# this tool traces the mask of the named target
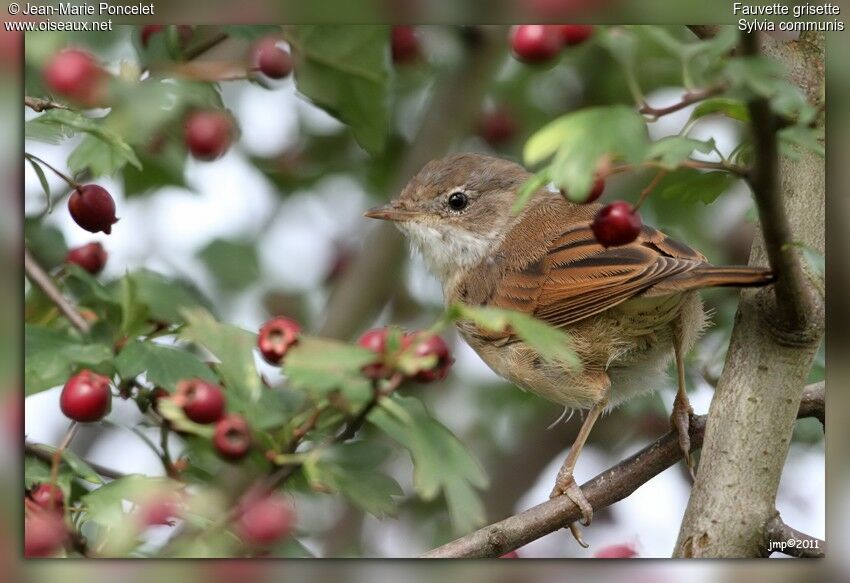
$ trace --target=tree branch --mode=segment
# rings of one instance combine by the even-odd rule
[[[66,105],[53,101],[49,99],[32,97],[30,96],[24,96],[24,105],[36,112],[42,112],[51,109],[69,109]]]
[[[566,496],[561,496],[533,507],[521,513],[483,528],[425,553],[421,558],[477,558],[496,557],[516,549],[581,519],[582,511]],[[670,431],[648,446],[582,485],[582,491],[595,510],[609,506],[627,497],[648,481],[682,459],[677,432]],[[690,424],[691,450],[696,452],[701,446],[708,416],[693,416]],[[801,414],[822,415],[824,405],[823,394],[813,390],[810,401],[805,409],[801,408]]]
[[[778,512],[764,524],[764,537],[762,550],[766,558],[774,552],[780,552],[789,556],[800,558],[824,558],[826,554],[826,542],[822,540],[803,533],[785,524]]]
[[[714,86],[699,91],[689,92],[684,94],[680,101],[665,107],[657,108],[651,106],[645,103],[638,109],[640,113],[650,117],[652,121],[656,121],[661,117],[680,110],[699,102],[720,94],[725,90],[725,86]]]
[[[24,248],[24,265],[27,278],[35,285],[39,287],[76,329],[83,333],[88,333],[90,329],[90,324],[63,295],[50,277],[32,256],[27,248]]]

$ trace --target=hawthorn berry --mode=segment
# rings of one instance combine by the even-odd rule
[[[635,240],[639,235],[642,225],[639,214],[630,203],[622,201],[616,201],[600,209],[591,224],[591,228],[597,241],[605,247],[625,245]]]
[[[437,360],[430,369],[425,369],[417,372],[412,378],[415,382],[428,383],[445,379],[453,362],[447,345],[441,336],[419,332],[405,336],[403,343],[405,348],[412,346],[415,355],[420,357],[435,356]]]
[[[400,65],[409,64],[419,59],[421,55],[421,46],[415,28],[407,25],[392,26],[391,35],[391,52],[393,62]]]
[[[257,68],[262,73],[266,76],[273,79],[281,79],[287,77],[291,72],[293,68],[293,62],[291,54],[281,47],[277,45],[278,39],[272,37],[268,37],[258,41],[254,46],[252,50],[252,66]]]
[[[367,365],[363,368],[363,374],[367,377],[373,379],[380,379],[387,378],[391,375],[392,370],[384,364],[388,332],[388,328],[378,328],[365,331],[358,340],[357,344],[361,347],[370,350],[380,357],[374,363]]]
[[[586,204],[596,201],[603,193],[605,188],[605,184],[604,180],[597,178],[594,182],[587,196],[581,203]]]
[[[552,60],[560,51],[562,46],[561,33],[555,25],[518,25],[511,30],[511,46],[514,56],[518,59],[527,63],[542,63]]]
[[[73,420],[83,423],[99,421],[109,413],[111,406],[110,379],[106,377],[85,369],[68,379],[60,394],[60,408],[64,415]]]
[[[594,29],[593,25],[572,24],[570,25],[558,25],[557,27],[561,35],[562,42],[566,46],[574,46],[582,43],[592,36]]]
[[[505,107],[496,107],[484,113],[478,120],[476,130],[478,135],[488,143],[491,147],[497,147],[509,142],[514,138],[517,133],[519,128],[519,124],[512,112]]]
[[[242,416],[235,414],[229,414],[217,422],[214,429],[213,442],[215,448],[219,455],[226,459],[235,461],[244,458],[250,450],[252,443],[250,429],[247,422]]]
[[[279,365],[290,348],[297,342],[301,329],[300,325],[293,320],[285,317],[276,317],[266,322],[260,329],[257,338],[257,346],[263,357],[269,364]]]
[[[139,506],[138,515],[140,522],[145,526],[156,526],[161,525],[174,526],[174,519],[179,518],[182,512],[182,506],[180,498],[176,493],[172,492],[160,493],[151,497]]]
[[[212,161],[222,156],[229,148],[232,142],[234,129],[231,117],[226,112],[215,110],[205,110],[192,113],[184,121],[184,141],[189,151],[196,159],[204,161]]]
[[[100,242],[92,242],[81,246],[70,249],[66,255],[65,262],[77,265],[92,275],[96,275],[104,268],[108,255]]]
[[[72,191],[68,201],[68,208],[72,218],[81,228],[93,233],[102,232],[110,235],[112,226],[117,222],[115,202],[109,192],[102,187],[94,184],[88,184],[79,186]]]
[[[56,485],[48,483],[41,483],[32,488],[28,494],[29,498],[39,507],[45,510],[54,510],[61,513],[64,505],[64,495],[61,489]]]
[[[61,515],[54,512],[36,512],[27,513],[25,520],[24,556],[28,558],[50,557],[56,555],[62,547],[67,535],[66,525]]]
[[[140,35],[140,40],[143,47],[147,48],[150,42],[152,36],[161,32],[165,29],[165,25],[146,25],[141,28]],[[189,45],[193,35],[193,30],[191,26],[187,25],[178,25],[177,28],[179,46],[182,51]]]
[[[223,391],[220,386],[200,379],[189,379],[177,382],[175,397],[175,402],[182,407],[186,415],[190,420],[200,424],[209,424],[218,421],[224,413],[225,407],[225,399]]]
[[[615,545],[610,545],[603,548],[593,554],[593,558],[611,558],[615,559],[620,558],[633,558],[639,556],[634,546],[630,544],[613,544]]]
[[[269,546],[292,533],[294,529],[296,517],[295,511],[289,500],[279,493],[271,493],[265,496],[247,500],[242,504],[242,511],[235,525],[238,534],[248,545],[262,547]]]
[[[103,105],[106,88],[106,74],[90,53],[76,49],[64,49],[51,57],[44,68],[43,75],[46,86],[51,92],[64,97],[77,104],[86,107],[95,107]]]

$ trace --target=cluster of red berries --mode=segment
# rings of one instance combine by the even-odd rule
[[[175,394],[170,398],[181,408],[188,419],[199,424],[214,424],[213,445],[220,456],[225,459],[235,461],[242,459],[249,453],[252,443],[250,427],[243,416],[233,413],[226,414],[226,400],[223,389],[219,385],[200,379],[189,379],[178,382]]]
[[[412,350],[414,355],[418,357],[434,357],[434,361],[430,368],[422,369],[413,374],[410,378],[416,382],[428,383],[445,379],[451,366],[454,361],[444,340],[439,336],[422,331],[403,334],[398,350],[389,350],[388,339],[391,333],[390,328],[378,328],[367,331],[361,335],[358,341],[358,345],[376,353],[377,357],[375,362],[364,367],[363,374],[372,379],[383,379],[391,377],[396,371],[395,364],[401,355]]]
[[[67,529],[64,518],[64,495],[61,489],[57,485],[49,483],[41,483],[33,486],[27,493],[24,500],[25,512],[24,555],[29,558],[48,557],[55,556],[63,546],[67,538]]]
[[[565,46],[573,46],[583,43],[593,34],[593,26],[576,24],[548,25],[538,24],[540,25],[518,25],[511,30],[510,39],[512,52],[517,59],[527,63],[543,63],[552,60]]]

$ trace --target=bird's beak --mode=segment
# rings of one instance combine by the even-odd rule
[[[400,222],[409,221],[423,214],[416,211],[406,210],[395,207],[391,204],[388,204],[370,209],[363,214],[368,218]]]

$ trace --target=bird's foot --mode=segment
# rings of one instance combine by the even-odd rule
[[[672,427],[678,432],[678,442],[688,469],[689,474],[692,480],[695,479],[693,459],[690,454],[691,444],[689,433],[690,421],[693,411],[686,396],[682,399],[678,394],[673,404],[673,408],[670,419]]]
[[[550,495],[550,499],[565,495],[571,499],[581,511],[582,515],[582,525],[587,526],[591,525],[593,514],[593,509],[591,505],[580,488],[576,483],[571,472],[569,473],[559,474],[554,487]],[[569,529],[578,543],[584,548],[588,548],[588,544],[582,539],[582,532],[577,523],[574,522],[569,525]]]

